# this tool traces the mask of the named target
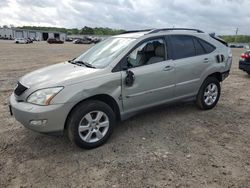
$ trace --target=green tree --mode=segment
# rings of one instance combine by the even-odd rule
[[[17,27],[21,29],[35,30],[42,31],[61,32],[66,33],[69,35],[76,35],[80,34],[89,35],[114,35],[119,34],[125,31],[126,30],[121,30],[113,29],[106,27],[97,27],[93,28],[86,26],[85,26],[81,29],[80,30],[76,28],[69,29],[65,28],[51,27],[33,26],[24,26],[20,27]]]
[[[94,34],[94,29],[90,27],[85,26],[85,27],[80,30],[79,34],[90,34],[88,35]]]

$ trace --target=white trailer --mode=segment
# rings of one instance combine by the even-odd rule
[[[15,33],[14,37],[17,38],[24,38],[23,31],[16,30],[14,33]]]
[[[57,38],[63,41],[65,41],[66,37],[67,37],[66,33],[57,32],[53,32],[49,31],[50,32],[44,31],[40,31],[24,29],[14,28],[1,28],[0,26],[0,38],[10,39],[17,38],[33,38],[37,40],[42,40],[46,41],[49,38]]]
[[[11,28],[0,28],[0,38],[8,38],[9,39],[14,38],[13,31]]]

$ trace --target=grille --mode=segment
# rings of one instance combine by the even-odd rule
[[[18,82],[17,86],[14,91],[15,95],[20,96],[24,91],[28,89],[28,88],[24,86],[19,82]]]

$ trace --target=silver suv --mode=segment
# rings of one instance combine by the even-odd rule
[[[10,99],[10,110],[18,121],[26,127],[35,131],[46,133],[61,132],[65,130],[71,140],[78,146],[84,148],[92,148],[102,145],[110,136],[117,121],[126,119],[145,109],[172,102],[193,99],[199,108],[205,110],[214,108],[220,97],[220,84],[229,74],[232,61],[232,54],[226,43],[214,35],[210,35],[195,29],[163,29],[135,31],[111,37],[97,44],[75,59],[43,68],[23,76],[19,81]]]

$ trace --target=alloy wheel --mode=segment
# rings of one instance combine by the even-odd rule
[[[81,139],[86,142],[89,143],[93,143],[97,142],[103,138],[107,133],[109,128],[109,124],[110,124],[108,116],[105,113],[101,111],[93,111],[88,113],[81,119],[81,120],[79,124],[78,131],[79,134]]]
[[[218,97],[218,88],[216,84],[214,83],[210,83],[206,88],[204,94],[204,101],[206,105],[210,105],[209,106],[214,104]]]

